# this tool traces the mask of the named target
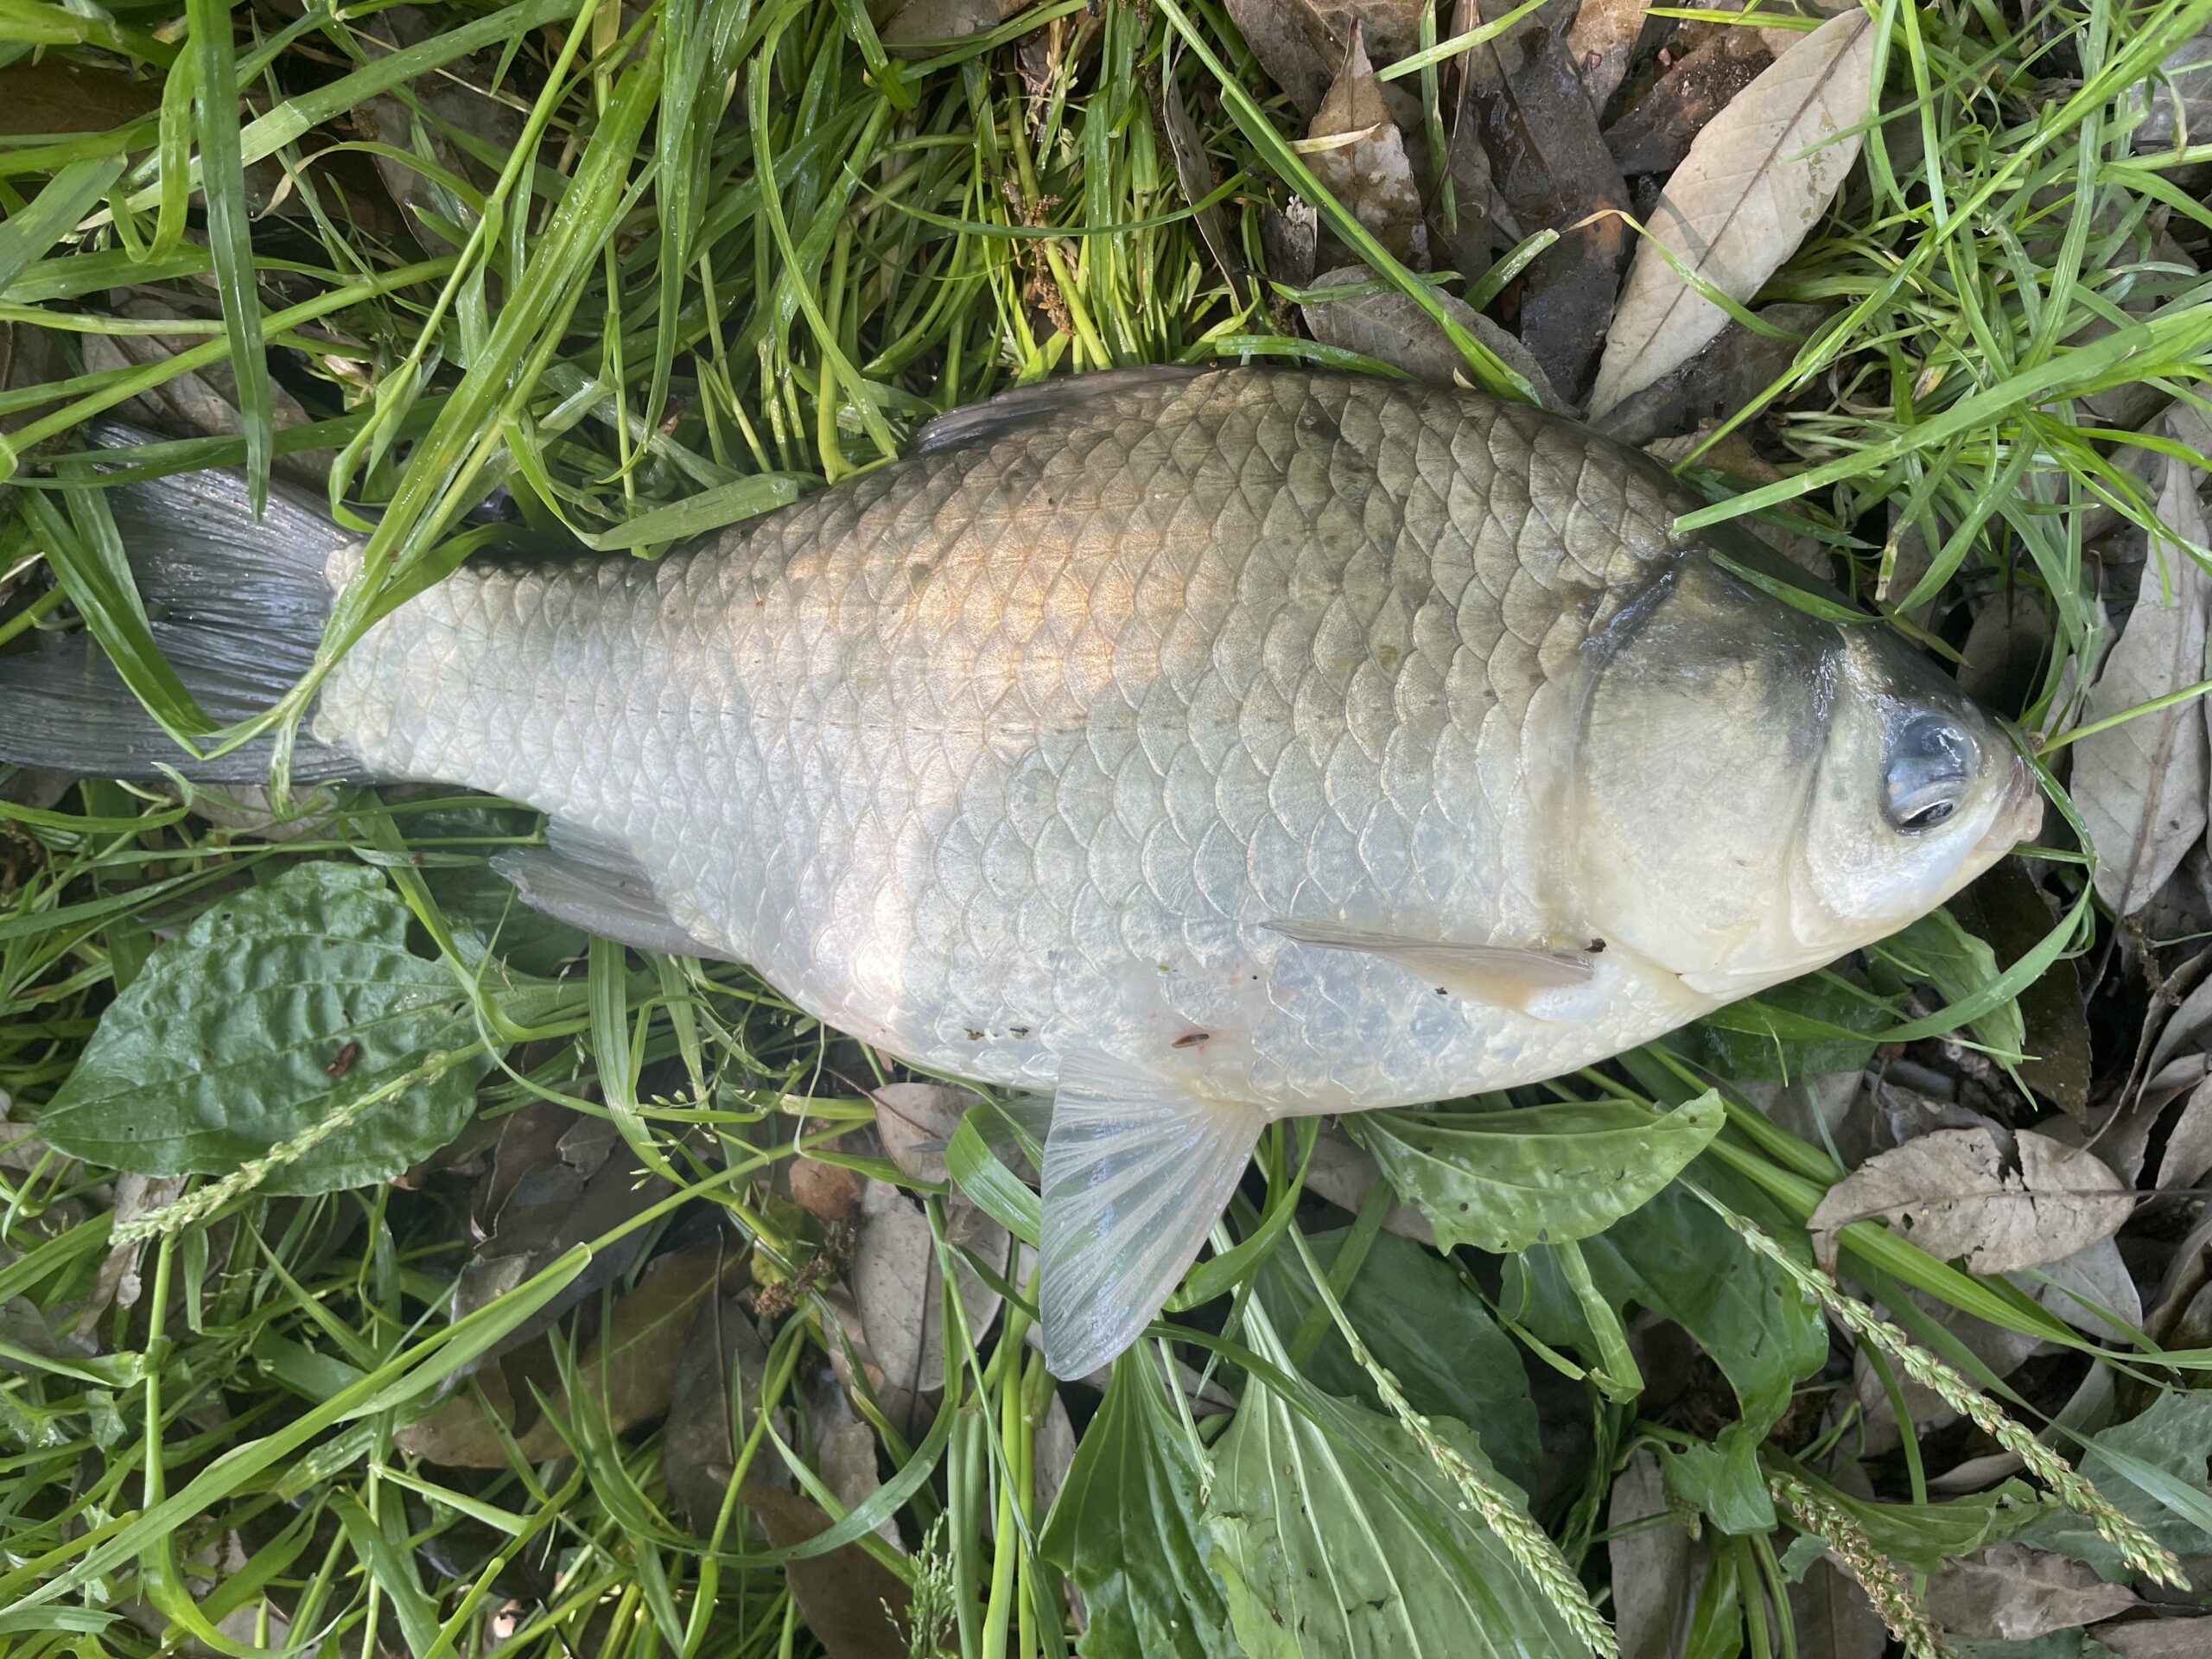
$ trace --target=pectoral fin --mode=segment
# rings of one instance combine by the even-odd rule
[[[1064,1063],[1044,1157],[1041,1250],[1041,1306],[1046,1366],[1060,1378],[1084,1376],[1108,1363],[1136,1339],[1175,1287],[1236,1186],[1267,1118],[1258,1107],[1201,1099],[1167,1081],[1098,1058],[1080,1056]]]
[[[1375,954],[1452,995],[1552,1021],[1571,1023],[1591,1018],[1602,1008],[1611,992],[1610,977],[1596,953],[1463,944],[1367,931],[1324,923],[1279,922],[1268,924],[1269,930],[1305,945]]]
[[[655,892],[650,875],[626,849],[555,821],[546,849],[518,849],[494,856],[491,868],[514,885],[524,903],[552,917],[620,944],[667,954],[715,957],[723,954],[714,946],[695,938],[670,915]]]

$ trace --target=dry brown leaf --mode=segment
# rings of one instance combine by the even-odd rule
[[[1425,268],[1429,257],[1421,199],[1402,137],[1390,114],[1366,52],[1361,29],[1355,23],[1342,68],[1312,120],[1307,138],[1349,140],[1307,153],[1305,158],[1318,181],[1400,261]]]
[[[1637,1451],[1615,1481],[1609,1501],[1608,1526],[1614,1533],[1607,1546],[1611,1561],[1614,1624],[1621,1659],[1672,1659],[1681,1653],[1702,1573],[1703,1548],[1672,1515],[1665,1495],[1662,1473],[1653,1452]]]
[[[1302,199],[1294,196],[1281,212],[1270,207],[1263,210],[1261,223],[1262,248],[1268,276],[1278,282],[1300,287],[1310,282],[1313,273],[1319,238],[1318,210]]]
[[[1225,0],[1228,14],[1270,78],[1286,92],[1300,115],[1309,118],[1319,108],[1344,59],[1356,28],[1363,34],[1371,62],[1386,66],[1411,52],[1418,42],[1422,0]]]
[[[1593,113],[1601,117],[1627,74],[1634,48],[1645,20],[1646,0],[1581,0],[1567,35],[1567,44]]]
[[[769,1350],[738,1295],[722,1294],[702,1302],[677,1360],[668,1417],[661,1436],[664,1473],[674,1513],[696,1534],[709,1534],[718,1516],[742,1439],[753,1425],[766,1369]]]
[[[2158,75],[2135,90],[2134,96],[2146,99],[2145,118],[2133,134],[2133,145],[2138,151],[2170,147],[2182,142],[2200,146],[2212,137],[2212,28],[2191,36],[2167,55]]]
[[[2155,1185],[2162,1192],[2196,1186],[2212,1166],[2212,1077],[2197,1084],[2188,1097],[2168,1136],[2155,1179]]]
[[[903,45],[919,41],[953,39],[994,28],[1025,10],[1033,0],[873,0],[868,9],[885,45]]]
[[[2207,822],[2208,709],[2185,702],[2085,737],[2076,744],[2069,788],[2099,855],[2094,880],[2098,894],[2118,915],[2131,915],[2164,885],[2190,849],[2203,836]],[[2212,581],[2188,555],[2169,546],[2145,570],[2139,598],[2091,690],[2087,717],[2094,721],[2203,679],[2209,624],[2212,622]],[[2196,490],[2196,471],[2177,458],[2168,459],[2158,515],[2175,532],[2202,545],[2212,537]]]
[[[1218,181],[1202,137],[1185,107],[1172,60],[1160,73],[1160,118],[1184,196],[1194,211],[1194,221],[1200,237],[1235,300],[1240,306],[1246,302],[1245,275],[1218,203],[1199,206],[1212,194]]]
[[[1789,1586],[1789,1600],[1796,1637],[1798,1659],[1880,1659],[1890,1642],[1887,1630],[1864,1589],[1825,1557],[1812,1563],[1802,1578]]]
[[[1648,226],[1653,236],[1700,276],[1736,300],[1748,301],[1801,244],[1856,162],[1860,139],[1852,129],[1867,115],[1875,32],[1867,16],[1854,10],[1821,26],[1760,75],[1700,132],[1687,158],[1673,175]],[[1659,379],[1720,334],[1728,315],[1690,289],[1649,241],[1639,245],[1611,329],[1590,405],[1594,415]]]
[[[1382,1173],[1374,1158],[1332,1122],[1319,1131],[1308,1166],[1306,1185],[1311,1191],[1345,1210],[1357,1213]],[[1434,1230],[1419,1211],[1402,1202],[1394,1202],[1382,1224],[1384,1230],[1432,1249],[1435,1247]]]
[[[1463,359],[1433,317],[1408,296],[1394,289],[1385,292],[1314,302],[1300,308],[1308,331],[1318,341],[1362,353],[1402,370],[1425,384],[1448,387],[1470,384]],[[1518,339],[1452,295],[1439,293],[1435,297],[1446,311],[1531,383],[1542,406],[1556,412],[1567,412],[1537,363]],[[1373,282],[1373,273],[1361,266],[1349,266],[1316,276],[1313,287],[1325,289]]]
[[[1929,1578],[1925,1598],[1929,1613],[1948,1634],[1973,1640],[2025,1641],[2053,1630],[2072,1628],[2111,1617],[2136,1605],[2137,1597],[2126,1586],[2106,1583],[2089,1566],[2064,1556],[2015,1544],[1999,1544],[1950,1565]]]
[[[914,1199],[893,1185],[870,1180],[864,1190],[862,1228],[850,1277],[869,1356],[893,1389],[917,1395],[943,1387],[944,1359],[939,1261],[927,1217]],[[947,1240],[1005,1271],[1010,1236],[988,1217],[955,1192],[944,1200]],[[971,1339],[981,1339],[999,1312],[1001,1299],[963,1263],[954,1277]]]
[[[798,1557],[785,1564],[791,1591],[808,1628],[831,1659],[908,1659],[909,1649],[903,1622],[912,1598],[906,1583],[856,1545],[848,1544],[818,1555]],[[740,1499],[755,1513],[774,1548],[787,1548],[817,1536],[831,1524],[829,1515],[809,1498],[748,1478],[740,1489]]]
[[[1619,121],[1605,130],[1606,142],[1624,176],[1671,174],[1685,159],[1698,133],[1773,62],[1773,57],[1753,29],[1726,26],[1714,29],[1676,61]]]
[[[973,1090],[946,1084],[922,1082],[891,1084],[871,1092],[870,1097],[875,1107],[877,1128],[887,1154],[908,1179],[933,1184],[950,1179],[943,1154],[966,1110],[978,1098]]]
[[[2133,1196],[2101,1160],[2033,1131],[2018,1131],[2009,1152],[1986,1128],[1938,1129],[1872,1159],[1828,1191],[1808,1224],[1821,1264],[1834,1268],[1840,1230],[1855,1221],[1881,1218],[1940,1261],[1962,1257],[1969,1271],[1999,1274],[2057,1261],[2116,1232],[2133,1211]]]
[[[1561,397],[1579,403],[1596,361],[1613,306],[1629,232],[1619,216],[1629,200],[1567,50],[1541,12],[1466,54],[1460,120],[1472,120],[1489,155],[1502,215],[1523,236],[1552,228],[1560,238],[1531,262],[1522,277],[1517,331]],[[1496,17],[1507,9],[1499,0],[1478,8],[1473,0],[1459,0],[1452,17],[1455,32],[1471,28],[1478,12]]]
[[[2202,1659],[2212,1653],[2212,1617],[2154,1618],[2097,1625],[2085,1633],[2123,1659]]]

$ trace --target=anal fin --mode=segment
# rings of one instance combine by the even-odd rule
[[[1452,994],[1546,1020],[1571,1023],[1592,1018],[1603,1008],[1612,989],[1611,978],[1596,950],[1572,951],[1466,944],[1408,938],[1324,923],[1270,922],[1268,929],[1303,945],[1373,954]]]
[[[1268,1117],[1258,1106],[1205,1099],[1165,1079],[1096,1057],[1078,1056],[1064,1062],[1045,1153],[1041,1248],[1041,1310],[1046,1364],[1063,1379],[1087,1376],[1129,1346],[1156,1316],[1227,1204]]]
[[[522,849],[502,853],[491,860],[493,869],[513,884],[524,904],[618,944],[671,955],[719,957],[727,953],[693,937],[671,916],[656,893],[649,874],[625,848],[555,821],[545,849]]]

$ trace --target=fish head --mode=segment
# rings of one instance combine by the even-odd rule
[[[1724,1001],[1809,970],[1886,936],[1935,907],[2038,829],[2044,806],[2036,776],[1999,720],[1880,624],[1841,626],[1783,602],[1693,552],[1681,558],[1592,640],[1592,671],[1573,762],[1572,887],[1589,926],[1675,974],[1698,995]]]

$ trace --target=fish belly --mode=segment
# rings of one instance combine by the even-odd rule
[[[510,796],[632,854],[684,930],[755,969],[802,1007],[912,1062],[985,1081],[1050,1086],[1074,1057],[1179,1068],[1206,1092],[1287,1113],[1410,1103],[1549,1076],[1643,1039],[1686,1017],[1679,990],[1623,974],[1616,1002],[1597,1021],[1553,1024],[1446,994],[1376,956],[1292,943],[1274,925],[1315,921],[1471,944],[1564,939],[1580,923],[1560,870],[1560,766],[1573,739],[1587,636],[1669,550],[1669,487],[1566,423],[1469,395],[1300,372],[1249,370],[1119,386],[886,467],[657,564],[614,559],[465,570],[383,621],[328,681],[315,727],[387,777],[453,781]]]

